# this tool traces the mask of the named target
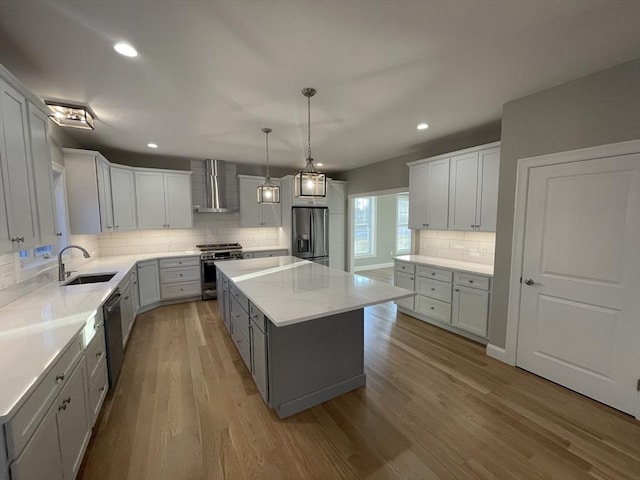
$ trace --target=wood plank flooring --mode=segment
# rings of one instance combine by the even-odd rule
[[[111,394],[97,423],[79,478],[83,480],[316,479],[640,479],[640,424],[632,418],[540,378],[487,357],[483,346],[401,314],[397,315],[392,303],[366,309],[365,332],[365,363],[367,386],[282,421],[265,405],[218,316],[216,301],[188,303],[161,308],[139,316],[127,348],[123,369],[115,394]]]
[[[393,267],[385,267],[376,269],[364,270],[356,272],[356,274],[387,283],[393,284],[394,278],[394,271]]]

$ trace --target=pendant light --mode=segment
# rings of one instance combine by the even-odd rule
[[[274,184],[271,179],[269,173],[269,160],[268,139],[268,135],[272,132],[272,128],[262,128],[262,132],[265,133],[266,139],[266,157],[267,165],[265,182],[257,188],[257,202],[260,204],[275,204],[280,203],[280,187]]]
[[[314,88],[304,88],[301,93],[308,99],[308,156],[306,160],[306,166],[294,176],[294,195],[296,198],[303,197],[326,197],[326,175],[318,171],[315,167],[313,159],[311,156],[310,123],[310,98],[315,95],[316,91]]]

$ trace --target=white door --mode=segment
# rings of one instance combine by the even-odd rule
[[[479,175],[478,182],[476,223],[478,230],[483,231],[495,232],[497,223],[497,208],[500,154],[500,148],[494,148],[479,152]]]
[[[102,232],[112,232],[114,227],[113,220],[113,204],[111,188],[110,167],[106,160],[97,159],[96,162],[98,189],[98,201],[100,213],[100,224]]]
[[[427,186],[428,164],[424,163],[419,165],[410,167],[409,180],[409,229],[422,229],[427,228],[427,205],[428,201],[427,192]]]
[[[138,223],[140,229],[161,229],[166,228],[167,223],[165,209],[165,191],[164,176],[162,172],[135,171],[136,200]]]
[[[519,329],[516,365],[627,413],[635,414],[638,400],[637,384],[640,374],[640,249],[640,153],[607,158],[531,168],[527,200]]]
[[[451,230],[471,231],[475,230],[476,220],[476,208],[478,196],[478,152],[455,156],[451,158],[449,199],[449,222]]]
[[[111,189],[113,205],[114,228],[119,231],[126,230],[132,230],[136,228],[137,224],[136,220],[135,189],[134,173],[131,169],[116,168],[111,165],[110,169]]]
[[[189,228],[193,227],[192,216],[191,187],[191,176],[187,174],[176,174],[164,173],[165,206],[167,222],[167,228]]]
[[[432,229],[446,230],[448,226],[449,192],[449,169],[450,163],[448,157],[447,159],[428,162],[427,197],[427,202],[426,207],[428,219],[427,220],[427,228]],[[409,208],[411,209],[411,199]]]

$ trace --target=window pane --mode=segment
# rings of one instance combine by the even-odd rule
[[[374,199],[371,197],[356,198],[354,204],[354,256],[366,256],[374,254],[374,204]]]
[[[408,226],[409,199],[407,195],[398,195],[396,204],[397,208],[396,248],[396,253],[410,253],[411,249],[411,231]]]

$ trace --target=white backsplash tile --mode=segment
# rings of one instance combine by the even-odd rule
[[[495,249],[495,233],[489,232],[467,232],[449,231],[421,230],[419,238],[419,254],[429,256],[467,261],[475,263],[492,265],[494,263]]]

